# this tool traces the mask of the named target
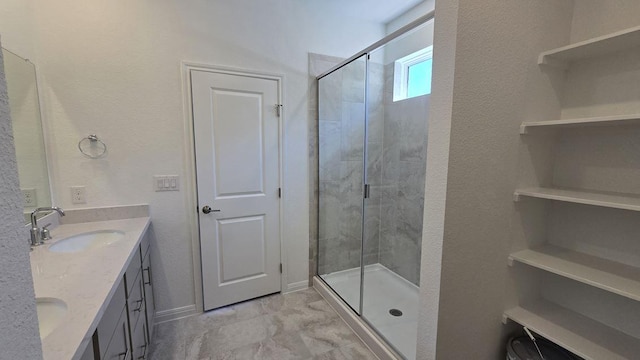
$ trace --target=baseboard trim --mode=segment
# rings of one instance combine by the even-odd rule
[[[313,286],[347,324],[374,354],[379,360],[401,360],[403,357],[390,348],[380,336],[361,318],[357,315],[316,275],[313,279]]]
[[[167,310],[165,310],[156,312],[155,320],[155,324],[158,324],[166,322],[172,321],[191,316],[195,315],[200,313],[196,309],[196,304],[186,306]]]
[[[303,281],[296,282],[294,283],[288,284],[286,289],[282,292],[284,293],[288,293],[303,290],[309,287],[309,283],[307,279]]]

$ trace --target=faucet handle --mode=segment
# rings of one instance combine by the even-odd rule
[[[50,223],[43,226],[41,232],[41,238],[43,241],[52,239],[51,235],[50,234],[50,230],[47,228],[52,224]]]

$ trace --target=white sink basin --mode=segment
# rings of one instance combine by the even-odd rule
[[[59,299],[53,298],[36,298],[37,313],[39,324],[40,338],[43,339],[56,329],[63,321],[67,312],[67,306],[65,302]]]
[[[89,232],[76,235],[60,240],[49,246],[48,250],[53,252],[66,253],[70,253],[79,252],[95,248],[106,246],[116,242],[124,237],[124,232],[113,230],[101,230],[97,231]]]

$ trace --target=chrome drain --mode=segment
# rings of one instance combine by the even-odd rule
[[[392,316],[398,317],[403,315],[403,312],[401,310],[397,309],[390,309],[389,312]]]

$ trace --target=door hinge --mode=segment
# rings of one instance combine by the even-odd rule
[[[281,273],[283,273],[283,266],[281,262],[279,265],[280,274]]]
[[[276,104],[275,107],[276,111],[276,115],[279,117],[281,116],[281,112],[283,105],[281,104]]]
[[[282,189],[280,188],[278,188],[278,198],[281,198],[282,196]]]
[[[370,197],[370,188],[369,184],[364,184],[364,198],[366,199]]]

